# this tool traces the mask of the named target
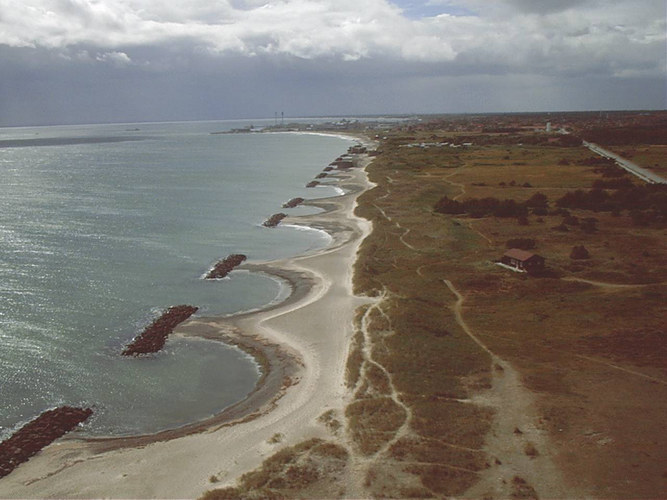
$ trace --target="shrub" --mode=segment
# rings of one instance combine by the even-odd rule
[[[574,246],[570,254],[570,259],[578,260],[585,259],[589,259],[590,255],[587,249],[582,245],[578,245],[580,246]]]
[[[517,248],[525,250],[529,250],[535,248],[536,244],[535,239],[529,238],[515,238],[513,239],[507,240],[506,244],[506,248]]]
[[[571,208],[595,211],[599,211],[605,206],[608,201],[610,196],[605,190],[599,189],[593,189],[587,192],[580,189],[578,190],[566,193],[563,197],[556,201],[556,205],[559,207]]]
[[[615,163],[613,160],[609,160],[610,164],[601,169],[598,169],[595,171],[601,173],[604,178],[619,178],[623,177],[627,175],[627,171],[615,165]]]
[[[524,450],[525,454],[533,458],[539,455],[539,453],[534,444],[530,442],[529,442],[524,446]]]
[[[518,203],[512,199],[507,199],[500,202],[495,210],[492,212],[494,216],[499,217],[517,217],[524,216],[528,213],[526,207]]]
[[[462,214],[466,212],[466,210],[460,202],[453,200],[446,196],[445,196],[436,203],[434,208],[435,212],[439,213],[448,214]]]
[[[637,210],[632,210],[629,214],[631,218],[634,226],[643,227],[649,226],[653,218],[651,213],[647,211]]]
[[[620,177],[606,180],[598,180],[594,181],[592,187],[595,189],[623,189],[633,187],[632,181],[627,177]]]
[[[525,206],[533,208],[546,208],[548,205],[548,197],[541,192],[537,192],[530,197],[525,203]]]
[[[435,213],[454,214],[452,215],[467,213],[474,217],[480,218],[491,215],[502,218],[527,216],[528,211],[524,204],[518,203],[512,199],[499,200],[493,197],[479,198],[473,198],[460,202],[451,199],[446,196],[438,201],[434,208]]]
[[[550,212],[550,215],[559,215],[565,217],[569,216],[570,215],[570,211],[564,208],[559,208]]]
[[[598,228],[597,229],[597,224],[598,220],[595,218],[587,218],[583,219],[580,226],[582,230],[586,233],[591,234],[596,232]]]
[[[624,182],[618,189],[611,194],[606,190],[598,188],[591,189],[590,191],[578,190],[566,193],[563,197],[556,201],[557,206],[563,208],[570,208],[594,211],[617,212],[618,214],[622,210],[653,210],[658,215],[667,216],[667,185],[659,184],[635,186]]]
[[[563,135],[559,136],[557,140],[554,144],[555,146],[564,147],[576,147],[581,146],[582,142],[581,138],[571,134],[567,135]]]

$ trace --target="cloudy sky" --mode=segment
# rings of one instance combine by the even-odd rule
[[[269,117],[284,110],[285,116],[622,109],[666,109],[667,49],[665,0],[0,0],[0,126],[10,125],[250,118]]]

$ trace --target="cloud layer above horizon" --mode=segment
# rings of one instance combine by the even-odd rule
[[[498,111],[542,109],[584,109],[607,108],[665,107],[665,0],[395,0],[191,0],[180,2],[149,0],[0,0],[0,61],[4,71],[0,87],[0,103],[7,111],[2,123],[45,121],[58,122],[60,113],[63,121],[86,120],[85,106],[98,102],[101,121],[120,119],[165,119],[227,118],[235,116],[265,116],[282,107],[290,114],[368,113]],[[217,95],[219,102],[206,104]],[[171,113],[161,108],[171,104]]]

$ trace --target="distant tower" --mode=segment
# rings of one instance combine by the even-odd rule
[[[551,122],[547,122],[546,127],[546,131],[547,133],[551,133],[552,131],[552,127]]]

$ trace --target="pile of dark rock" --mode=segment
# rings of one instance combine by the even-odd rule
[[[68,432],[72,430],[91,416],[93,412],[90,408],[85,409],[65,406],[46,411],[23,427],[6,440],[0,443],[0,478],[9,474],[19,465],[27,461],[45,447]]]
[[[283,213],[277,213],[268,218],[265,222],[264,220],[263,226],[268,227],[276,227],[286,216],[287,218],[287,214]]]
[[[304,198],[300,197],[296,197],[286,202],[281,206],[284,208],[294,208],[299,205],[303,203],[305,201]]]
[[[150,325],[122,351],[122,355],[127,356],[133,356],[158,352],[164,347],[167,337],[174,329],[179,324],[187,319],[199,309],[197,307],[185,305],[180,305],[171,307]]]
[[[246,256],[242,254],[232,254],[220,261],[208,272],[204,279],[216,279],[223,278],[227,276],[229,272],[246,260]]]

